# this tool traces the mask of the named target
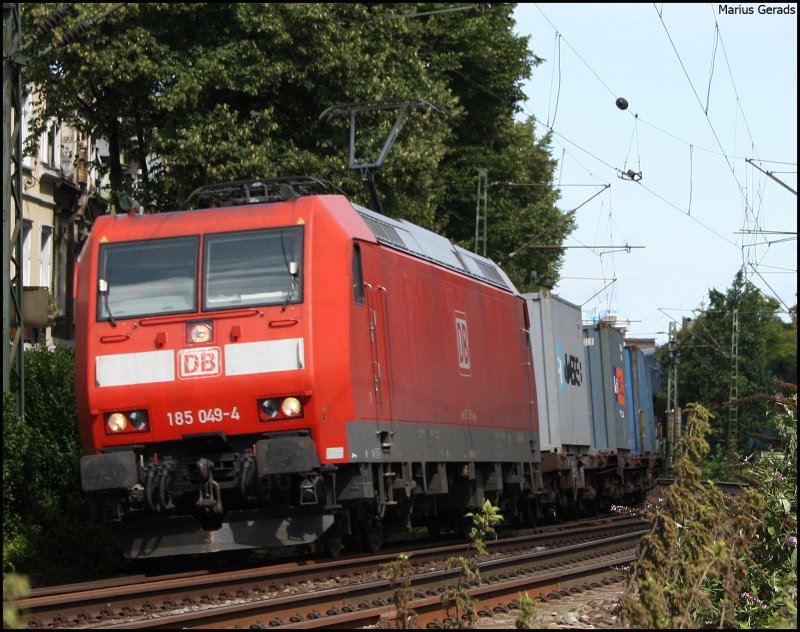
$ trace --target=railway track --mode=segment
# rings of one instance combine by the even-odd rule
[[[720,490],[730,496],[739,496],[745,493],[749,486],[748,484],[739,482],[711,481],[704,480],[700,482],[706,487],[710,487],[712,486]],[[668,487],[675,483],[674,479],[666,478],[659,478],[657,481],[657,487]]]
[[[390,581],[385,566],[405,550],[409,557],[408,581],[418,625],[443,627],[445,615],[441,608],[441,594],[459,581],[460,570],[445,568],[448,557],[469,554],[466,543],[435,546],[406,546],[377,555],[353,555],[334,560],[308,560],[221,572],[198,572],[149,578],[139,577],[36,590],[29,598],[17,602],[21,625],[34,629],[61,628],[167,628],[174,627],[213,628],[240,626],[257,627],[359,627],[394,617],[395,588]],[[537,530],[488,542],[488,554],[479,560],[482,583],[469,586],[469,592],[485,614],[496,608],[513,608],[520,593],[546,596],[619,578],[619,568],[632,561],[636,546],[647,525],[643,520],[626,517],[612,517]]]

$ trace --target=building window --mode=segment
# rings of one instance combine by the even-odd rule
[[[22,235],[23,245],[22,260],[23,264],[22,273],[23,271],[22,282],[23,287],[30,284],[31,279],[32,251],[32,220],[23,219],[23,231]]]
[[[39,285],[52,289],[52,271],[53,249],[53,227],[49,226],[42,226],[41,231],[40,253],[39,264]]]
[[[59,124],[54,119],[48,126],[47,130],[43,136],[41,144],[41,151],[40,155],[42,162],[51,167],[55,168],[60,166],[60,155],[57,151],[58,131]]]
[[[30,122],[33,116],[33,103],[32,94],[27,86],[23,91],[23,109],[22,132],[22,138],[27,139],[30,127]],[[27,152],[23,152],[22,165],[26,168],[31,170],[34,168],[33,159]]]

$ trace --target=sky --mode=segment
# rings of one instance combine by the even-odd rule
[[[529,49],[544,60],[522,86],[527,98],[519,118],[536,117],[536,138],[552,129],[552,157],[559,161],[554,181],[560,186],[562,212],[573,211],[578,227],[566,240],[565,260],[554,293],[581,307],[585,321],[613,314],[631,337],[655,338],[658,344],[666,342],[671,321],[680,329],[683,317],[694,318],[708,302],[709,289],[727,292],[739,270],[767,296],[778,300],[783,311],[797,303],[797,4],[536,4],[520,3],[515,10],[516,34],[530,37]],[[626,110],[616,106],[619,98],[628,102]]]

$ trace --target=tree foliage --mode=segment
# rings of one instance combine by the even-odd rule
[[[738,413],[737,450],[743,453],[751,449],[751,432],[772,434],[774,430],[766,403],[752,396],[779,393],[776,380],[788,383],[797,383],[797,331],[796,314],[788,324],[780,318],[780,307],[777,301],[763,295],[759,289],[745,279],[740,270],[727,291],[709,290],[709,305],[700,309],[697,318],[687,323],[677,334],[677,348],[679,355],[679,396],[681,402],[698,402],[716,413],[709,437],[712,454],[723,452],[727,445],[728,402],[731,394],[731,379],[733,363],[732,340],[734,310],[738,311],[739,330],[738,343],[738,399]],[[661,347],[658,360],[665,366],[669,366],[668,348]]]
[[[81,40],[42,53],[47,41],[36,42],[25,77],[43,88],[44,104],[32,129],[34,136],[51,116],[74,120],[87,134],[108,139],[110,156],[102,166],[109,175],[112,201],[124,193],[159,211],[180,208],[190,192],[203,184],[281,175],[312,175],[333,181],[360,203],[368,203],[357,174],[348,169],[348,120],[319,121],[321,113],[335,105],[414,98],[426,100],[442,110],[413,111],[376,177],[386,213],[440,231],[467,248],[473,248],[478,169],[488,169],[490,182],[537,183],[544,186],[517,188],[496,186],[490,193],[488,256],[509,267],[511,278],[524,289],[530,288],[531,271],[553,286],[563,253],[558,247],[574,226],[555,206],[559,196],[552,186],[555,163],[549,154],[549,137],[536,141],[534,121],[515,122],[523,96],[521,85],[541,60],[530,51],[528,39],[514,34],[513,4],[480,4],[459,8],[449,4],[263,3],[129,3],[96,22]],[[373,162],[388,136],[394,112],[366,114],[358,120],[357,159]],[[108,5],[77,3],[71,17],[52,34],[55,38],[105,9]],[[56,4],[23,5],[26,32],[32,33],[52,15]],[[513,260],[508,256],[533,237],[554,249],[523,249]],[[142,167],[135,184],[125,175],[130,161]]]
[[[739,476],[757,490],[763,501],[763,510],[756,516],[758,524],[755,536],[750,543],[744,591],[737,606],[737,616],[742,625],[752,629],[765,628],[781,628],[796,629],[797,623],[797,385],[779,384],[783,392],[764,399],[770,403],[776,432],[775,446],[756,459],[743,458],[738,464]]]

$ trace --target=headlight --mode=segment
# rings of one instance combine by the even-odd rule
[[[107,423],[107,427],[110,432],[115,433],[124,432],[128,425],[128,419],[123,413],[113,413],[108,418]]]
[[[213,325],[211,321],[196,321],[187,323],[187,342],[194,343],[205,343],[213,340]]]
[[[270,419],[274,419],[279,413],[281,404],[280,400],[274,399],[268,399],[261,402],[260,409],[262,419],[263,418]]]
[[[268,398],[258,401],[258,412],[260,421],[274,421],[298,418],[303,417],[303,407],[302,398],[298,396],[290,396],[279,398]]]
[[[149,417],[146,410],[133,410],[135,411],[116,412],[105,414],[105,426],[107,434],[119,434],[144,432],[149,431]]]
[[[285,416],[290,417],[294,417],[300,415],[302,412],[302,405],[299,399],[292,397],[286,397],[283,401],[281,405],[281,411]]]
[[[145,411],[132,411],[129,416],[129,421],[132,427],[133,428],[140,431],[145,429],[148,425],[148,420],[147,415]]]

